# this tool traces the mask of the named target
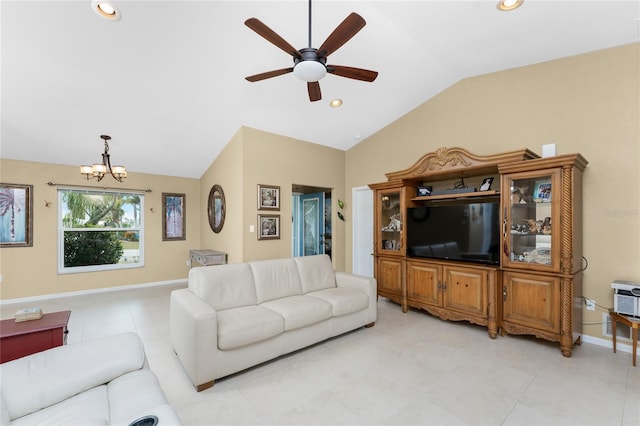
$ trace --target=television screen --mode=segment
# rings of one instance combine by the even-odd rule
[[[445,203],[408,209],[406,222],[407,252],[408,256],[463,261],[488,264],[500,264],[500,255],[499,202],[495,200],[477,202],[466,202]]]

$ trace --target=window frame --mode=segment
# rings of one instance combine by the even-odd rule
[[[58,238],[57,269],[57,274],[68,274],[120,270],[139,268],[144,268],[144,196],[144,192],[132,190],[102,189],[98,188],[94,189],[83,189],[71,187],[59,187],[57,191],[58,206],[57,229]],[[95,229],[79,228],[68,228],[64,226],[63,202],[64,192],[71,192],[100,195],[111,194],[132,194],[140,197],[140,210],[139,227],[131,228],[107,227]],[[64,265],[64,233],[76,231],[87,232],[113,231],[117,232],[135,230],[139,233],[139,257],[137,262],[66,267]]]

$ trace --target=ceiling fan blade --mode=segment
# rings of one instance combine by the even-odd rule
[[[310,101],[312,102],[321,100],[321,92],[319,82],[315,81],[317,82],[309,82],[307,83],[309,96]]]
[[[338,49],[354,36],[366,25],[366,21],[359,15],[354,12],[347,16],[343,21],[327,38],[317,51],[320,58],[325,58]]]
[[[290,68],[285,68],[271,71],[258,74],[246,77],[244,78],[251,82],[255,82],[274,77],[293,72],[293,67],[288,67]]]
[[[368,82],[372,82],[378,77],[378,72],[364,69],[345,66],[335,65],[327,65],[327,72],[335,75],[347,78],[359,80]]]
[[[300,52],[290,44],[266,25],[256,18],[250,18],[245,21],[245,25],[274,45],[292,56],[296,58],[301,58]]]

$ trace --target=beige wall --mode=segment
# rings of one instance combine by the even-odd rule
[[[202,208],[200,224],[201,248],[217,250],[227,253],[229,263],[238,263],[243,261],[243,243],[242,234],[244,229],[243,222],[243,160],[244,150],[242,129],[240,129],[229,142],[200,179],[200,200]],[[220,233],[214,233],[209,225],[207,205],[209,193],[214,184],[220,185],[225,195],[226,210],[224,223]]]
[[[244,261],[291,256],[291,228],[292,184],[332,188],[333,265],[337,270],[344,270],[344,222],[338,220],[336,214],[336,200],[345,198],[344,182],[345,152],[335,149],[249,128],[243,128],[244,141],[243,174],[244,235]],[[281,214],[281,238],[277,240],[257,240],[257,233],[248,233],[249,225],[255,225],[257,230],[257,213]],[[279,212],[257,211],[257,184],[280,186],[281,208]]]
[[[420,156],[442,146],[450,147],[459,146],[477,154],[490,154],[522,148],[529,148],[540,154],[542,144],[556,143],[558,154],[580,152],[589,162],[584,174],[584,255],[590,264],[584,275],[584,294],[606,308],[613,306],[610,284],[613,279],[640,281],[640,132],[640,43],[467,79],[459,82],[350,150],[346,154],[346,189],[386,180],[384,173],[405,169],[413,164]],[[584,322],[601,322],[602,309],[595,312],[585,311]],[[585,334],[601,337],[602,325],[584,325]],[[346,265],[351,265],[351,232],[347,229]]]
[[[34,204],[33,209],[33,247],[0,248],[1,300],[11,299],[146,283],[185,279],[188,271],[186,264],[189,249],[200,245],[200,188],[198,180],[145,174],[133,173],[121,184],[108,177],[97,185],[82,178],[77,167],[0,159],[1,182],[33,185]],[[99,189],[105,186],[127,189],[152,189],[151,193],[145,194],[144,207],[144,221],[145,267],[141,268],[111,271],[57,275],[57,228],[58,208],[56,187],[47,185],[48,181],[70,185],[92,185]],[[162,192],[182,193],[186,194],[186,241],[162,241],[162,211],[161,196]]]
[[[298,184],[331,188],[335,198],[344,198],[344,152],[334,149],[246,127],[242,127],[224,149],[201,178],[201,193],[200,198],[203,208],[201,222],[202,248],[208,248],[228,253],[230,263],[291,256],[291,208],[292,184]],[[220,184],[225,192],[226,204],[226,218],[222,231],[215,235],[209,227],[206,208],[209,191],[214,184]],[[281,223],[280,240],[257,240],[257,214],[279,214]],[[259,211],[257,207],[257,184],[280,186],[280,211]],[[334,216],[334,267],[344,270],[344,222],[337,223]],[[254,226],[254,232],[250,232],[250,226]]]

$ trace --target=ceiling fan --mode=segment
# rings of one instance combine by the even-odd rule
[[[311,40],[311,0],[309,0],[309,29],[308,33],[309,47],[297,50],[290,44],[266,25],[256,18],[250,18],[245,21],[245,25],[274,45],[293,57],[294,67],[283,68],[246,77],[248,81],[255,82],[293,72],[299,78],[307,82],[309,98],[311,102],[321,100],[321,95],[319,81],[328,73],[347,78],[368,82],[372,82],[376,79],[378,72],[359,68],[337,65],[326,64],[328,56],[341,47],[361,30],[366,24],[365,20],[355,12],[346,17],[327,38],[319,48],[313,48]]]

